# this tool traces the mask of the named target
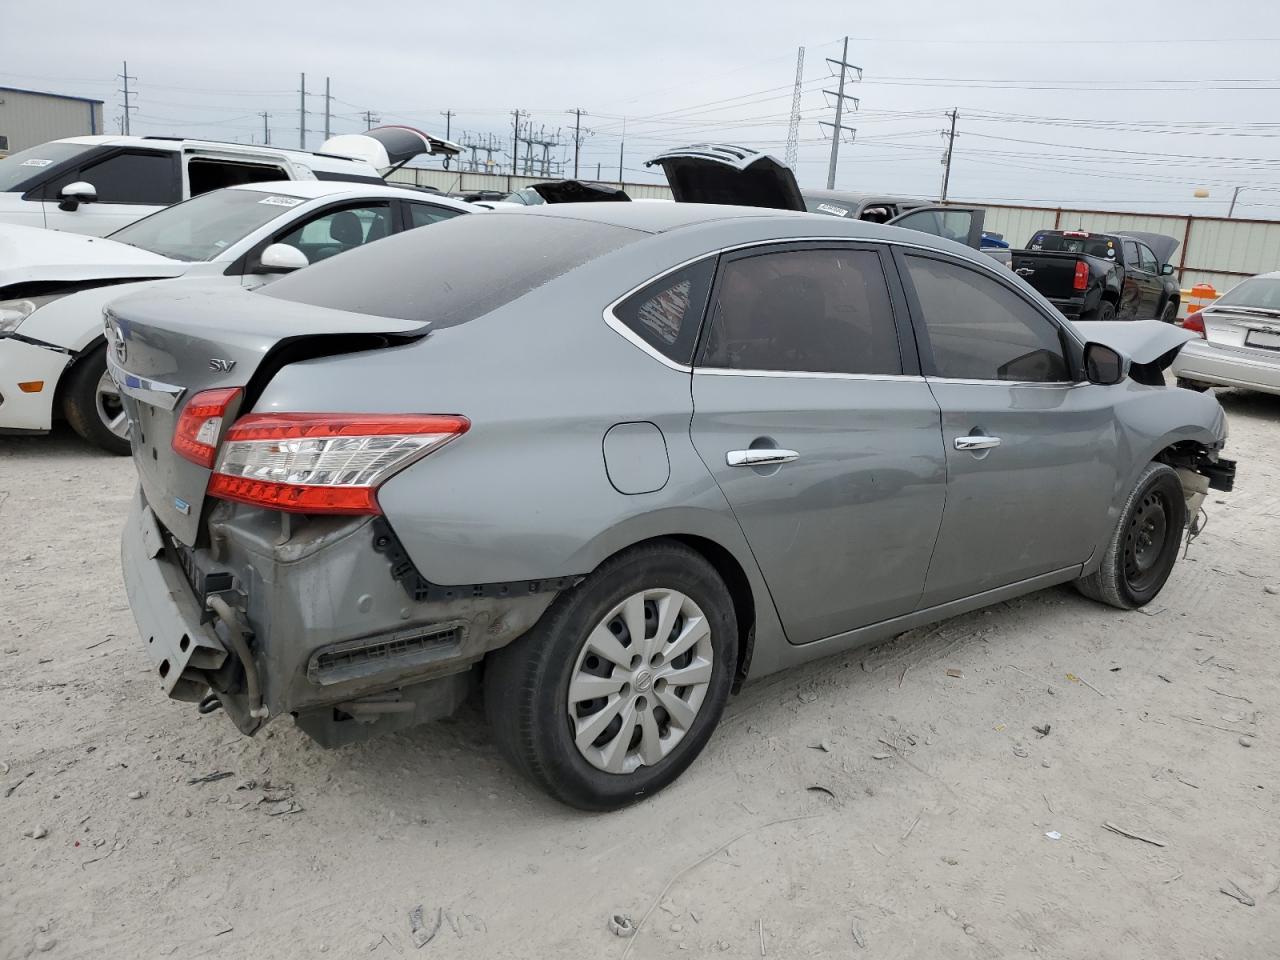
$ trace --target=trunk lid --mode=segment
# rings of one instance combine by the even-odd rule
[[[1210,305],[1199,312],[1204,323],[1206,340],[1215,346],[1228,348],[1250,356],[1269,359],[1280,364],[1280,311],[1246,306]]]
[[[401,166],[416,156],[437,156],[452,157],[461,154],[461,146],[453,142],[411,127],[400,125],[389,125],[371,129],[363,133],[332,136],[321,145],[319,153],[365,161],[382,173]]]
[[[605,184],[574,180],[562,180],[534,184],[529,188],[535,191],[547,204],[577,202],[627,202],[631,200],[630,196],[620,188]]]
[[[1074,253],[1016,250],[1011,255],[1012,271],[1049,299],[1069,299],[1083,296],[1084,292],[1073,289],[1076,262],[1085,259],[1083,255]]]
[[[211,471],[178,455],[171,446],[175,428],[187,401],[204,389],[242,387],[245,394],[228,409],[219,432],[219,440],[242,409],[248,409],[275,372],[287,362],[411,341],[426,335],[428,324],[348,313],[210,285],[190,284],[178,292],[150,289],[113,301],[105,314],[108,368],[120,391],[130,419],[133,456],[147,502],[163,525],[183,544],[194,545],[199,535],[201,515]]]
[[[805,211],[806,207],[792,170],[773,157],[749,148],[720,144],[697,144],[664,152],[645,162],[645,166],[661,165],[676,202],[725,204]]]

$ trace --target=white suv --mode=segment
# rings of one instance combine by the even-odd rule
[[[456,154],[460,147],[405,127],[389,127],[330,139],[315,153],[261,146],[163,137],[88,136],[55,140],[0,159],[0,222],[47,228],[102,237],[164,207],[215,189],[255,182],[287,180],[331,180],[384,184],[379,172],[419,154]]]

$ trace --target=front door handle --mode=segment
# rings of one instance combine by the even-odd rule
[[[954,448],[960,451],[971,451],[989,449],[1001,445],[1001,438],[983,435],[969,435],[954,438]]]
[[[729,451],[726,455],[726,461],[729,466],[745,466],[752,467],[787,463],[797,460],[799,456],[798,452],[791,450],[770,448],[758,449],[750,449]]]

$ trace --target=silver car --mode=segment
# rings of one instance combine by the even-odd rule
[[[1086,595],[1127,610],[1150,602],[1169,577],[1184,529],[1209,487],[1230,488],[1235,465],[1221,458],[1227,424],[1213,396],[1164,387],[1160,368],[1188,335],[1163,323],[1071,324],[1017,278],[974,250],[913,231],[794,211],[687,203],[557,204],[456,220],[382,241],[283,278],[261,291],[189,296],[143,293],[115,302],[106,318],[111,369],[127,401],[140,486],[122,539],[126,588],[158,681],[168,696],[225,711],[245,735],[286,713],[322,744],[337,744],[449,714],[479,685],[498,746],[517,768],[560,800],[585,809],[615,809],[669,785],[703,749],[740,683],[1049,585],[1075,582]]]
[[[1202,391],[1212,386],[1237,387],[1280,395],[1280,271],[1254,276],[1238,284],[1212,304],[1190,315],[1182,326],[1200,337],[1188,343],[1174,360],[1172,370],[1179,386]]]

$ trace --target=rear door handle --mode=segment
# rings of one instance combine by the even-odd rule
[[[796,451],[784,449],[753,449],[729,451],[726,455],[726,461],[728,465],[737,467],[744,466],[752,467],[757,466],[787,463],[797,460],[800,455]]]
[[[954,438],[954,448],[961,451],[970,451],[994,448],[1001,444],[1001,438],[982,435],[969,435]]]

